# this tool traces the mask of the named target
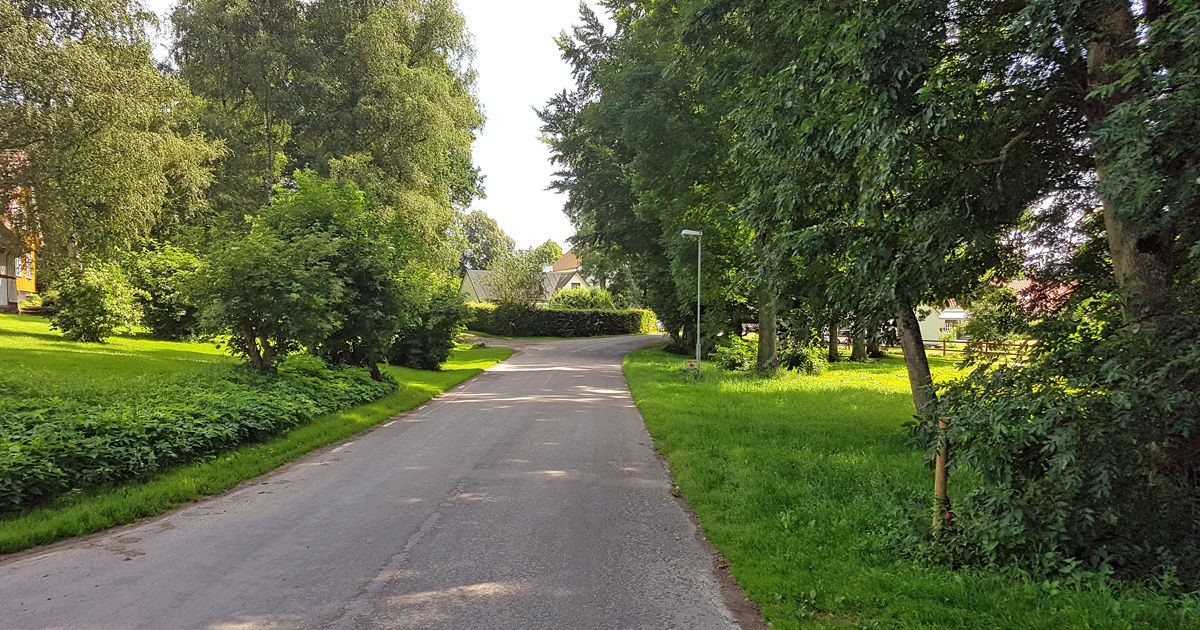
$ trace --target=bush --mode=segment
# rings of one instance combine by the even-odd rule
[[[168,244],[159,244],[151,242],[145,250],[131,254],[127,262],[131,283],[139,290],[138,301],[143,314],[142,322],[157,339],[178,340],[194,336],[198,332],[199,324],[198,309],[186,292],[201,264],[195,255]]]
[[[88,259],[81,268],[69,267],[61,272],[54,287],[52,298],[56,311],[53,317],[53,327],[63,332],[65,338],[77,341],[100,343],[114,334],[119,327],[131,330],[138,323],[141,313],[135,301],[138,294],[119,265]]]
[[[1125,329],[1086,317],[1056,327],[1040,339],[1034,355],[1026,365],[984,365],[943,392],[938,407],[913,430],[920,447],[932,450],[939,439],[934,417],[951,417],[947,438],[954,469],[967,471],[974,488],[953,506],[954,525],[927,547],[954,564],[1018,567],[1039,576],[1060,576],[1083,570],[1139,579],[1166,577],[1193,588],[1200,586],[1200,381],[1200,325],[1182,315],[1168,326],[1149,332]],[[928,529],[928,510],[913,516]]]
[[[392,345],[387,358],[389,364],[425,370],[437,370],[449,357],[455,345],[455,337],[465,329],[464,322],[467,316],[467,309],[455,287],[447,287],[432,296],[420,314],[417,324],[401,329]]]
[[[612,310],[582,310],[546,308],[518,309],[480,303],[469,303],[468,328],[491,334],[522,336],[583,337],[607,335],[650,334],[657,332],[657,318],[652,311],[640,309],[618,311]]]
[[[219,370],[207,378],[190,375],[185,379],[154,383],[154,387],[115,398],[108,394],[82,390],[77,398],[40,397],[35,389],[23,391],[19,381],[0,379],[0,426],[6,427],[0,438],[0,512],[16,510],[49,501],[67,492],[115,483],[208,457],[243,443],[263,440],[326,413],[375,400],[397,388],[394,381],[374,382],[368,370],[357,368],[331,369],[315,356],[297,355],[281,363],[277,377],[236,369]]]
[[[711,360],[723,369],[734,371],[749,371],[755,369],[757,361],[757,353],[758,345],[756,339],[744,339],[733,335],[726,343],[720,344],[714,348],[711,354]]]
[[[757,365],[758,338],[746,339],[732,336],[727,343],[717,346],[712,353],[712,360],[724,369],[736,371],[747,371],[755,369]],[[780,343],[780,366],[785,369],[813,376],[820,375],[826,366],[824,349],[816,346]]]
[[[781,368],[808,375],[815,376],[822,374],[826,366],[826,349],[813,345],[787,344],[781,344],[780,351]]]
[[[563,289],[554,294],[550,302],[551,307],[563,309],[594,310],[615,310],[616,308],[613,296],[604,289],[595,287],[587,288]]]

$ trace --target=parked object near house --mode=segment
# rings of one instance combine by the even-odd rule
[[[538,304],[546,304],[558,290],[572,288],[589,288],[590,284],[576,270],[560,271],[542,272],[542,294],[538,300]],[[467,302],[495,302],[495,297],[488,282],[489,276],[495,272],[487,270],[469,270],[463,275],[460,292]]]

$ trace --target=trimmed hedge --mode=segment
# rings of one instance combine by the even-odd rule
[[[657,319],[653,311],[642,309],[616,310],[587,310],[544,308],[527,309],[506,307],[488,303],[469,303],[468,328],[491,334],[527,337],[583,337],[657,333]]]
[[[153,389],[115,398],[81,390],[74,398],[40,398],[35,391],[22,391],[19,383],[0,381],[0,429],[0,513],[42,504],[68,492],[112,484],[212,456],[240,444],[262,440],[327,413],[376,400],[398,388],[390,378],[382,382],[372,380],[368,370],[359,368],[328,368],[317,358],[303,355],[285,361],[278,375],[260,375],[239,369],[218,370],[206,378],[193,376],[155,384]]]

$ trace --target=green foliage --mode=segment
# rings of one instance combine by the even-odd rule
[[[1105,572],[1136,579],[1169,577],[1187,588],[1200,588],[1200,484],[1200,332],[1184,305],[1175,326],[1152,338],[1106,324],[1103,310],[1080,310],[1076,321],[1055,323],[1039,331],[1041,339],[1034,357],[1024,366],[988,364],[948,388],[934,413],[952,418],[948,438],[953,462],[973,481],[971,493],[954,504],[954,526],[935,547],[935,556],[962,563],[996,566],[1016,565],[1036,575],[1062,575],[1075,571]],[[922,447],[933,449],[937,432],[929,418],[914,433]]]
[[[756,337],[746,338],[732,336],[726,342],[718,344],[710,355],[712,360],[724,369],[732,371],[751,371],[757,368],[758,341]],[[780,348],[780,367],[803,374],[817,376],[824,371],[826,363],[824,350],[818,346],[783,343]]]
[[[18,0],[0,4],[0,129],[0,215],[12,230],[0,230],[0,247],[19,250],[38,242],[38,259],[41,273],[75,264],[83,254],[104,255],[138,241],[165,218],[189,215],[204,208],[202,194],[211,179],[207,164],[221,155],[222,147],[193,131],[196,101],[178,80],[161,72],[153,59],[150,34],[154,17],[137,4],[104,0],[70,0],[50,3]],[[16,212],[9,202],[15,198],[20,202]]]
[[[371,403],[324,415],[261,443],[244,445],[215,457],[205,457],[192,464],[172,468],[149,477],[91,491],[69,492],[47,505],[0,517],[0,555],[141,520],[203,497],[218,494],[321,446],[343,439],[423,403],[512,354],[504,348],[458,349],[440,372],[425,372],[383,365],[383,371],[402,384],[398,390]],[[3,394],[33,391],[37,398],[135,400],[157,390],[160,383],[209,383],[232,368],[234,361],[209,344],[165,342],[138,337],[119,337],[102,346],[84,346],[48,332],[48,324],[41,318],[0,315],[0,351],[9,367],[4,383],[17,383]],[[305,372],[309,376],[326,371],[324,364],[310,355],[294,355],[281,370]]]
[[[415,303],[428,298],[416,291],[427,276],[403,277],[402,261],[388,238],[385,219],[374,205],[369,205],[356,185],[323,180],[311,172],[296,172],[294,190],[279,190],[271,206],[262,210],[254,229],[276,235],[290,246],[305,264],[328,273],[322,284],[336,288],[328,294],[327,309],[334,325],[317,336],[298,338],[308,349],[334,364],[370,367],[381,361],[400,326],[415,319]]]
[[[478,269],[483,270],[492,269],[496,262],[512,254],[516,243],[501,230],[496,221],[480,210],[475,210],[461,218],[459,228],[463,244],[462,258],[459,267],[459,275],[463,274],[469,269]]]
[[[144,249],[132,253],[125,262],[131,283],[138,291],[137,297],[142,313],[142,322],[156,338],[167,340],[178,340],[194,336],[199,330],[199,310],[188,293],[195,281],[195,275],[200,267],[200,259],[193,254],[167,243],[157,243],[152,241],[145,244]]]
[[[417,314],[418,323],[399,330],[387,355],[388,364],[426,370],[437,370],[447,360],[455,346],[455,338],[464,330],[468,311],[455,285],[447,284],[429,296]]]
[[[511,311],[520,311],[530,309],[540,300],[544,299],[544,273],[534,250],[520,250],[497,261],[493,266],[486,280],[496,303]]]
[[[580,288],[569,288],[560,290],[553,295],[550,301],[552,307],[564,309],[605,310],[612,310],[616,309],[614,298],[607,290],[597,287]]]
[[[172,12],[175,40],[171,50],[181,76],[195,93],[206,98],[202,126],[209,136],[224,139],[234,152],[217,173],[213,198],[219,212],[208,224],[235,226],[269,199],[271,190],[286,173],[312,168],[322,176],[358,184],[371,203],[384,209],[404,257],[435,273],[448,272],[460,264],[461,243],[455,235],[460,210],[482,193],[478,171],[471,163],[471,144],[483,120],[474,92],[473,54],[463,18],[451,0],[319,0],[314,2],[251,0],[186,0]]]
[[[206,257],[198,278],[197,301],[205,306],[202,312],[203,327],[211,333],[224,335],[227,347],[237,355],[245,357],[254,369],[271,372],[278,362],[306,342],[313,344],[326,337],[337,325],[336,315],[330,310],[342,291],[331,271],[323,249],[329,244],[317,234],[291,243],[266,230],[258,229],[243,237],[229,240]]]
[[[756,339],[748,339],[734,336],[722,343],[718,343],[710,354],[711,360],[724,369],[732,371],[749,371],[754,369],[756,365],[758,344]]]
[[[139,292],[131,285],[123,269],[117,263],[106,263],[89,256],[84,262],[82,268],[71,267],[60,272],[53,294],[55,312],[52,319],[54,328],[62,331],[64,337],[71,340],[98,343],[102,343],[120,327],[130,331],[142,316],[136,301]]]
[[[532,256],[537,263],[543,266],[552,264],[562,257],[563,253],[562,248],[555,242],[551,240],[547,240],[546,242],[532,250]]]
[[[109,485],[215,454],[239,444],[261,440],[329,412],[374,400],[396,388],[395,381],[376,382],[366,370],[349,368],[336,370],[312,364],[315,358],[307,357],[297,364],[283,363],[278,377],[231,370],[210,373],[206,378],[189,377],[160,380],[154,388],[114,397],[81,388],[75,396],[47,398],[17,379],[7,379],[0,402],[0,421],[7,428],[0,446],[0,509],[13,510],[45,502],[69,491]]]
[[[468,303],[468,328],[491,334],[527,337],[582,337],[635,334],[651,334],[657,332],[656,317],[652,311],[641,309],[623,310],[587,310],[540,308],[524,310],[515,310],[492,304],[478,303]]]
[[[919,497],[928,508],[933,477],[919,454],[904,446],[902,425],[915,413],[903,364],[897,357],[866,363],[838,362],[819,377],[782,373],[768,380],[746,372],[709,371],[703,381],[683,383],[679,377],[681,358],[654,349],[628,354],[623,371],[658,452],[665,457],[681,493],[695,511],[708,540],[719,548],[746,594],[761,606],[765,621],[777,630],[850,628],[1000,630],[1158,630],[1192,627],[1200,609],[1196,597],[1174,598],[1136,586],[1074,576],[1033,577],[1021,572],[914,565],[894,546],[891,534],[896,493]],[[956,373],[951,360],[930,359],[939,379]],[[962,480],[949,486],[955,500],[968,490]],[[920,520],[928,530],[930,513],[925,509]]]

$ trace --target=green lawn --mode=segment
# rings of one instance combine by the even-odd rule
[[[897,493],[932,493],[932,473],[922,465],[922,455],[907,448],[903,424],[914,412],[902,359],[890,358],[865,364],[836,363],[818,378],[787,373],[770,379],[707,368],[702,382],[684,382],[683,359],[652,348],[628,355],[624,368],[632,393],[660,452],[664,454],[682,492],[696,512],[706,535],[729,559],[733,574],[777,630],[796,628],[1110,629],[1135,628],[1200,628],[1200,600],[1172,600],[1128,587],[1116,592],[1107,586],[1066,586],[977,570],[959,570],[919,566],[890,549],[888,534]],[[930,358],[936,378],[954,375],[953,359]]]
[[[459,347],[439,372],[382,366],[400,385],[398,390],[373,402],[326,415],[286,431],[265,442],[246,445],[197,463],[182,466],[114,487],[64,495],[49,505],[0,518],[0,553],[8,553],[73,536],[86,534],[161,513],[194,499],[218,493],[320,447],[345,438],[417,406],[511,355],[511,349]],[[138,337],[118,337],[103,345],[69,342],[49,329],[46,319],[0,315],[0,364],[7,380],[26,390],[35,384],[38,397],[86,397],[91,400],[134,396],[161,381],[192,377],[199,379],[230,368],[237,362],[209,344],[160,342]]]

